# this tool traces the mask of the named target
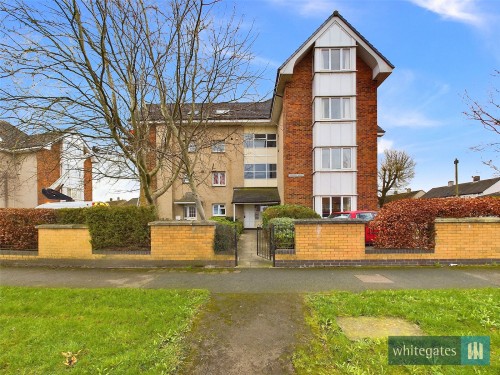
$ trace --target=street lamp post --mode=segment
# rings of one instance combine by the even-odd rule
[[[454,160],[455,168],[455,196],[458,197],[459,197],[458,179],[458,165],[459,161],[457,158]]]

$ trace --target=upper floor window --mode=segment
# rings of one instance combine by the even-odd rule
[[[272,179],[277,177],[276,164],[244,164],[244,179]]]
[[[276,148],[276,134],[244,134],[244,148]]]
[[[332,98],[322,98],[322,114],[323,118],[328,119],[347,119],[351,118],[351,98],[344,98],[334,97]]]
[[[337,48],[335,49],[322,49],[321,51],[322,69],[327,70],[347,70],[351,69],[350,58],[350,48]]]
[[[321,163],[322,169],[330,169],[328,170],[337,169],[352,169],[352,148],[323,148],[321,151],[321,155],[322,161]]]
[[[225,151],[225,144],[224,140],[218,140],[220,141],[216,141],[212,144],[211,149],[213,153],[224,153]]]
[[[212,185],[215,186],[226,186],[226,177],[225,172],[212,172]]]

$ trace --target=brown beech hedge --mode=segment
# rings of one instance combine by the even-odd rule
[[[446,198],[424,199],[410,199],[397,201],[384,205],[371,225],[378,232],[374,246],[380,248],[419,249],[432,249],[435,244],[434,219],[439,218],[460,218],[473,217],[500,216],[500,199],[486,197],[484,198]]]
[[[38,247],[38,232],[35,226],[42,224],[49,224],[56,223],[56,211],[49,209],[19,209],[5,208],[0,210],[0,249],[15,250],[36,250]]]

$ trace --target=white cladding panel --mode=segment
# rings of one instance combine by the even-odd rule
[[[350,118],[341,119],[337,120],[333,119],[325,119],[323,116],[323,109],[321,99],[323,98],[319,97],[315,97],[314,100],[314,121],[338,121],[345,122],[351,120],[356,120],[356,97],[352,96],[346,96],[350,98]],[[333,97],[335,95],[329,95]]]
[[[316,172],[313,177],[313,195],[316,196],[320,195],[323,196],[356,195],[356,172]]]
[[[323,33],[316,41],[316,47],[328,47],[335,46],[333,47],[353,46],[357,45],[355,39],[350,36],[339,24],[335,22],[332,26]]]
[[[313,81],[313,96],[351,96],[356,94],[356,74],[353,72],[331,73],[315,73]]]
[[[327,123],[320,122],[322,123],[315,123],[313,127],[313,147],[343,146],[356,146],[356,127],[354,122],[344,123],[339,122]]]

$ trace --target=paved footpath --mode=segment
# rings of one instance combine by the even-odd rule
[[[72,268],[16,267],[0,267],[0,285],[11,286],[25,286],[87,288],[125,287],[132,288],[207,289],[214,293],[294,293],[319,292],[333,290],[359,291],[371,289],[426,289],[500,287],[500,267],[459,267],[427,268],[420,267],[410,268],[350,268],[316,269],[195,269],[188,270],[172,269],[106,269]]]

